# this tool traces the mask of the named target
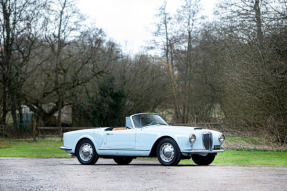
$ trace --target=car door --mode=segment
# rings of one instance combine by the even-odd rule
[[[136,136],[136,142],[135,149],[138,150],[147,151],[145,150],[150,150],[156,140],[159,135],[159,133],[152,128],[139,128],[137,133]]]
[[[124,130],[112,131],[107,131],[105,136],[104,144],[103,144],[101,149],[114,150],[132,150],[135,148],[136,130],[137,129],[128,129]]]

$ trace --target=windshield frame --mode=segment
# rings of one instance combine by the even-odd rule
[[[159,114],[153,113],[138,113],[140,114],[135,114],[130,116],[131,122],[132,120],[132,126],[133,124],[134,128],[141,128],[153,125],[169,125]],[[147,120],[143,122],[141,122],[137,121],[140,120]],[[155,121],[153,124],[147,122],[152,122]]]

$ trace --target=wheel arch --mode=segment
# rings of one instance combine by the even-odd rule
[[[76,150],[78,146],[81,141],[87,139],[85,140],[90,140],[93,144],[95,148],[96,152],[97,151],[97,147],[95,142],[93,138],[88,136],[83,136],[79,138],[75,146],[75,151],[74,155],[76,156],[76,152],[77,154]]]
[[[166,138],[169,138],[175,141],[175,142],[178,146],[177,142],[173,137],[169,136],[166,135],[166,136],[159,137],[155,142],[153,145],[149,156],[152,157],[156,157],[156,153],[157,147],[160,141]]]

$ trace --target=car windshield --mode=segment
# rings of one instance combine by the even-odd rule
[[[140,128],[145,126],[154,125],[169,125],[161,118],[162,117],[156,114],[138,114],[140,115],[136,115],[132,117],[134,124],[136,128]]]

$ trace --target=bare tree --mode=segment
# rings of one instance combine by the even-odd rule
[[[161,38],[163,43],[164,56],[166,61],[166,68],[168,72],[171,86],[172,103],[174,108],[175,115],[174,122],[187,123],[190,119],[190,106],[189,102],[191,94],[193,66],[194,66],[192,55],[192,48],[194,40],[193,37],[195,33],[195,27],[199,17],[200,6],[199,5],[200,1],[186,0],[175,16],[171,17],[166,9],[167,5],[167,2],[164,3],[159,10],[158,16],[160,20],[158,24],[158,29],[154,36]]]
[[[286,79],[285,75],[286,67],[286,60],[281,56],[283,51],[285,50],[284,46],[278,44],[278,40],[284,38],[286,30],[286,18],[284,21],[284,10],[280,8],[286,6],[286,2],[272,1],[248,1],[243,0],[239,1],[224,1],[221,5],[225,13],[221,16],[222,26],[222,33],[230,38],[230,43],[227,42],[230,50],[226,50],[226,58],[230,59],[226,61],[226,73],[229,73],[227,86],[229,91],[226,95],[227,103],[224,104],[225,110],[227,110],[226,115],[238,121],[243,121],[247,125],[253,127],[259,126],[272,131],[279,128],[278,124],[282,124],[286,123],[286,86]],[[279,142],[286,142],[287,133],[281,128],[278,138]]]
[[[192,98],[192,91],[195,91],[192,88],[193,84],[192,77],[194,74],[195,68],[196,67],[195,57],[193,57],[193,47],[195,43],[196,26],[199,20],[200,4],[200,0],[185,0],[184,4],[178,12],[177,17],[177,23],[179,23],[181,29],[181,33],[179,37],[179,46],[177,50],[184,48],[183,51],[177,51],[176,56],[176,61],[178,67],[182,68],[181,78],[182,82],[181,89],[180,87],[181,92],[180,93],[182,102],[180,114],[179,118],[179,122],[184,123],[189,122],[191,113],[190,112],[191,107],[190,102]]]
[[[2,96],[2,110],[1,123],[5,124],[7,112],[10,110],[12,114],[14,128],[17,129],[17,117],[16,110],[18,109],[21,114],[21,106],[23,98],[21,91],[22,91],[23,84],[29,74],[27,70],[28,64],[31,57],[31,52],[34,47],[34,44],[37,37],[35,30],[37,26],[39,17],[41,15],[41,11],[45,5],[45,1],[38,2],[34,0],[1,0],[0,3],[1,11],[0,21],[1,29],[0,41],[1,53],[1,72]],[[21,115],[20,116],[20,123],[21,121]]]
[[[84,31],[71,41],[69,41],[61,51],[61,61],[58,68],[55,62],[54,53],[50,50],[51,46],[45,43],[44,48],[46,55],[48,58],[45,63],[40,66],[30,79],[37,79],[26,84],[29,88],[27,88],[25,93],[27,94],[27,104],[38,117],[42,119],[44,123],[48,122],[52,115],[56,112],[59,113],[57,123],[60,127],[61,119],[60,117],[62,108],[65,106],[74,104],[76,98],[80,98],[87,83],[88,84],[97,77],[102,75],[107,70],[106,66],[108,63],[108,54],[105,54],[105,45],[104,47],[105,40],[103,31],[98,29],[88,29],[90,30]],[[59,70],[57,76],[55,70]],[[39,56],[43,56],[43,54],[39,54]]]
[[[164,1],[163,5],[159,8],[159,12],[157,16],[159,18],[159,22],[157,25],[157,29],[154,35],[158,39],[156,45],[156,46],[161,45],[165,62],[165,66],[169,77],[169,81],[171,88],[172,102],[177,122],[179,119],[179,112],[180,108],[178,94],[178,83],[176,75],[174,60],[174,44],[173,40],[172,19],[171,15],[167,12],[167,1]]]

